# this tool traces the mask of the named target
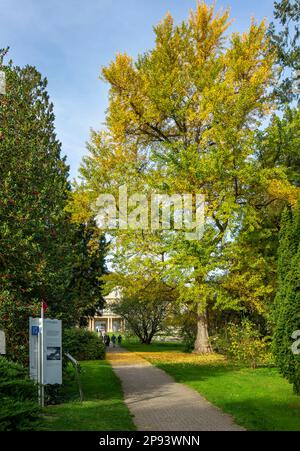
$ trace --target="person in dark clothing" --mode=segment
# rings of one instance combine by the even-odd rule
[[[120,346],[121,348],[122,341],[122,337],[120,334],[117,338],[119,348]]]
[[[108,334],[104,337],[106,338],[104,339],[106,347],[109,347],[110,345],[110,338]]]
[[[115,347],[116,343],[116,336],[113,334],[111,339],[113,344],[113,347]]]

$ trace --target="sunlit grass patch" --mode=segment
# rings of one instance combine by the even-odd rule
[[[209,355],[200,355],[184,353],[179,347],[172,348],[172,344],[165,344],[161,343],[158,347],[156,344],[145,347],[144,345],[130,346],[137,354],[168,373],[178,382],[183,383],[194,389],[215,405],[219,407],[225,412],[231,414],[237,423],[249,430],[281,431],[300,431],[300,397],[293,394],[292,386],[280,375],[275,367],[262,367],[254,369],[231,361],[220,355],[215,354]]]
[[[108,360],[113,364],[125,366],[126,365],[130,365],[139,364],[148,365],[149,363],[142,358],[142,354],[141,356],[137,353],[130,352],[126,353],[118,353],[112,352],[114,353],[108,353],[107,356]]]
[[[188,364],[200,365],[215,364],[225,364],[226,362],[225,357],[217,354],[205,355],[199,355],[173,351],[159,352],[153,352],[137,352],[137,356],[138,355],[146,359],[152,363],[165,363]]]

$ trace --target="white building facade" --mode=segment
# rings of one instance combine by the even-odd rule
[[[125,330],[125,321],[121,317],[117,315],[112,311],[111,307],[120,297],[120,291],[116,289],[117,290],[112,291],[108,296],[104,297],[105,301],[105,305],[103,309],[96,312],[95,316],[89,318],[88,323],[88,329],[92,331],[99,332],[124,332]]]

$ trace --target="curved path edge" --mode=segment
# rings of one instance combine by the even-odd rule
[[[136,354],[119,348],[110,348],[108,352],[107,357],[117,375],[121,381],[124,393],[124,400],[134,418],[134,422],[138,431],[242,431],[246,429],[235,424],[233,418],[209,402],[197,392],[191,388],[175,381],[171,376]]]

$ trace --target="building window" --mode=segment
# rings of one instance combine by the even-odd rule
[[[106,332],[107,330],[107,322],[104,320],[100,321],[95,321],[95,331],[101,331]]]

